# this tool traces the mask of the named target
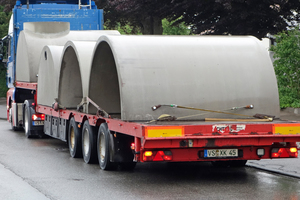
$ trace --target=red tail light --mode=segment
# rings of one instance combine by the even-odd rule
[[[271,151],[271,157],[274,158],[297,158],[298,156],[298,152],[297,148],[293,147],[289,148],[273,148]]]
[[[131,143],[131,150],[135,150],[135,143]]]
[[[44,121],[45,119],[45,114],[35,114],[33,115],[32,116],[32,120],[35,121]]]
[[[143,155],[143,161],[171,161],[173,159],[172,152],[170,151],[145,151]]]

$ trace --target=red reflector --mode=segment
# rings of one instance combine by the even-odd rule
[[[164,161],[163,156],[164,156],[164,152],[162,151],[158,151],[155,156],[154,155],[153,161]]]
[[[35,103],[33,101],[32,106],[35,106]]]
[[[145,151],[143,154],[143,161],[171,161],[173,159],[172,152],[170,151]]]
[[[298,151],[296,151],[296,153],[294,148],[273,148],[271,152],[272,152],[271,155],[272,158],[293,158],[298,157]]]

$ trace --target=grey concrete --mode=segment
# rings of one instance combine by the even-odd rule
[[[69,23],[65,22],[25,22],[24,25],[24,30],[20,33],[18,41],[17,55],[16,62],[16,81],[33,82],[37,82],[37,77],[39,65],[40,58],[43,48],[48,45],[53,45],[64,46],[69,40],[76,41],[96,41],[101,35],[106,34],[121,34],[117,31],[103,30],[81,31],[69,31]],[[53,78],[52,82],[53,81],[57,78]],[[51,86],[51,81],[48,86]]]
[[[300,178],[300,159],[299,157],[296,159],[274,159],[255,161],[249,161],[247,162],[247,166],[253,167],[265,170],[283,174],[294,177]],[[294,109],[288,108],[281,110],[280,116],[281,114],[281,119],[295,121],[299,121],[300,123],[300,116],[299,114],[295,114]],[[300,144],[298,141],[298,148],[300,148]],[[300,156],[300,151],[298,151],[298,155]]]
[[[116,35],[106,35],[100,37],[96,46],[91,71],[89,97],[109,113],[121,113],[122,120],[149,120],[156,119],[164,113],[178,117],[188,117],[195,120],[209,117],[218,118],[233,118],[233,116],[215,113],[208,113],[199,116],[199,111],[163,107],[153,112],[151,107],[160,104],[172,104],[214,110],[220,110],[252,116],[258,113],[280,116],[277,83],[273,67],[267,51],[260,41],[253,37],[241,36],[138,36]],[[255,109],[247,109],[229,110],[233,107],[245,106],[253,103]],[[234,118],[241,118],[241,116],[234,116]]]
[[[31,186],[28,182],[24,181],[21,177],[14,173],[9,169],[5,168],[5,166],[1,164],[0,165],[0,193],[1,199],[18,200],[29,200],[27,199],[36,200],[44,200],[49,199],[42,193],[35,188]]]

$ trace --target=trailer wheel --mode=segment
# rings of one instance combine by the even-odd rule
[[[82,131],[82,150],[83,158],[85,163],[95,163],[97,160],[97,140],[95,132],[95,128],[89,125],[89,121],[87,119],[84,123]]]
[[[77,125],[74,118],[71,118],[69,125],[68,134],[68,139],[69,149],[71,157],[76,158],[82,157],[82,146],[81,141],[80,130]]]
[[[110,137],[110,133],[109,131],[106,123],[102,123],[99,128],[98,132],[97,145],[97,151],[100,168],[104,170],[111,170],[116,169],[117,166],[116,163],[111,162],[110,159],[110,142],[111,144]]]

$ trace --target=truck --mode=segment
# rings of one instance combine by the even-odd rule
[[[8,35],[1,42],[7,45],[8,57],[3,59],[7,64],[7,85],[9,89],[7,93],[7,118],[13,130],[24,129],[26,138],[49,136],[68,143],[71,158],[83,158],[85,163],[99,163],[100,168],[106,170],[121,169],[134,169],[137,162],[191,162],[210,161],[214,166],[233,167],[243,167],[248,160],[298,158],[298,151],[296,142],[300,142],[300,122],[281,120],[280,115],[279,98],[276,77],[268,51],[261,40],[251,36],[172,36],[122,35],[117,31],[103,30],[103,11],[96,8],[94,1],[24,1],[20,0],[14,7]]]

